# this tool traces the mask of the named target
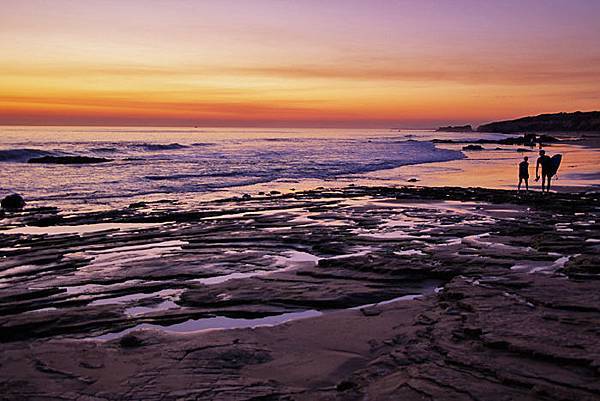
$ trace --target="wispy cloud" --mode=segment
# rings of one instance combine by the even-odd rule
[[[536,63],[483,63],[475,61],[448,61],[418,65],[419,61],[405,62],[391,60],[371,66],[368,62],[354,63],[341,61],[337,64],[303,64],[243,65],[239,66],[225,65],[174,66],[128,65],[36,65],[32,66],[16,65],[3,65],[2,70],[6,80],[9,76],[40,78],[66,78],[107,77],[141,79],[174,80],[193,86],[193,80],[216,78],[252,78],[305,80],[326,80],[420,82],[450,82],[468,84],[490,84],[514,85],[563,84],[588,82],[594,84],[600,81],[600,59],[592,58],[576,65],[540,61]],[[240,90],[222,88],[222,92],[232,94]]]

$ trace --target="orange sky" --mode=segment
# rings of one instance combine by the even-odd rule
[[[112,0],[84,1],[1,0],[0,25],[0,124],[194,125],[337,126],[429,127],[447,123],[473,123],[546,112],[600,109],[600,25],[596,20],[600,13],[600,1],[527,0],[494,2],[464,0],[432,1],[355,0],[255,1]]]

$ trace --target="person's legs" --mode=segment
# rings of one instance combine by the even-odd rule
[[[551,177],[547,174],[542,174],[542,191],[549,192],[550,188],[550,181]]]
[[[521,177],[519,177],[518,187],[518,191],[519,193],[521,189],[521,185],[523,178]]]
[[[525,183],[526,190],[528,193],[528,178],[526,178],[524,179]]]
[[[542,173],[541,186],[542,192],[546,191],[545,190],[545,185],[546,175]]]

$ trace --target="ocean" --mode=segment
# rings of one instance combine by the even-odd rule
[[[6,127],[0,127],[0,194],[20,193],[29,201],[51,206],[96,205],[118,206],[137,200],[167,195],[184,197],[192,194],[235,193],[251,185],[284,182],[291,187],[306,180],[327,182],[360,178],[366,174],[404,166],[461,159],[465,157],[461,150],[442,148],[430,141],[435,138],[453,139],[472,138],[474,133],[444,133],[429,131],[378,129],[303,129],[210,128],[86,127]],[[34,157],[76,155],[108,158],[113,161],[100,164],[68,165],[28,164],[28,160]],[[478,138],[495,138],[503,135],[476,133]]]

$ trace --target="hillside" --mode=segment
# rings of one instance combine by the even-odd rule
[[[600,111],[583,112],[566,113],[544,114],[511,120],[495,122],[490,123],[479,126],[477,130],[481,132],[504,132],[508,133],[519,132],[535,132],[558,131],[600,131]]]

